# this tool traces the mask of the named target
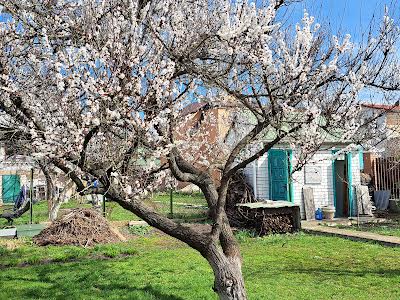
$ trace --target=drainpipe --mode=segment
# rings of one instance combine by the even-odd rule
[[[253,184],[254,196],[256,200],[258,196],[257,193],[257,178],[258,164],[258,160],[255,160],[253,163]]]

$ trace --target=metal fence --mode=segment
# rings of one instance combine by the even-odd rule
[[[400,199],[400,160],[393,157],[387,157],[385,158],[374,158],[372,164],[374,185],[376,190],[390,190],[391,194],[391,198]]]

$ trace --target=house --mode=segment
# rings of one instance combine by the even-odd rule
[[[218,140],[226,137],[229,130],[227,121],[229,114],[228,109],[217,106],[212,106],[205,102],[197,102],[189,104],[183,108],[180,114],[181,121],[175,130],[174,137],[176,141],[184,142],[190,140],[191,142],[186,144],[185,150],[185,155],[190,155],[194,161],[200,162],[195,166],[203,169],[207,167],[201,162],[205,160],[218,165],[220,158],[220,149],[216,146],[212,149],[211,145],[218,145]],[[198,190],[198,188],[188,183],[178,183],[178,189],[184,189],[189,191]],[[220,171],[213,170],[212,176],[215,182],[220,181]]]
[[[230,128],[227,121],[229,117],[229,111],[225,108],[217,106],[211,106],[210,104],[203,102],[198,103],[192,103],[184,107],[180,115],[182,122],[178,125],[174,136],[177,141],[181,141],[190,140],[193,145],[193,149],[189,149],[190,153],[193,157],[201,159],[202,156],[206,156],[209,161],[214,161],[218,159],[219,155],[208,146],[217,144],[219,139],[223,139],[227,134]]]
[[[0,149],[0,191],[1,189],[0,198],[0,205],[2,204],[13,203],[18,195],[21,187],[23,185],[29,186],[30,184],[31,169],[32,169],[34,165],[32,161],[23,156],[13,155],[15,156],[10,157],[6,155],[6,150],[3,145]],[[34,179],[38,174],[38,170],[34,170]],[[36,185],[39,185],[38,180],[36,180]]]
[[[400,154],[398,144],[400,141],[400,105],[394,105],[396,106],[381,104],[363,104],[362,107],[365,113],[367,118],[377,117],[378,126],[382,129],[383,135],[379,137],[374,148],[374,154],[379,156],[388,157],[393,156],[397,156]]]

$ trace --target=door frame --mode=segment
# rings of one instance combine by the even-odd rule
[[[348,198],[348,206],[349,218],[353,217],[353,185],[352,166],[352,154],[351,152],[347,152],[345,157],[346,161],[347,175]]]
[[[347,206],[348,212],[348,218],[351,218],[353,215],[353,193],[352,180],[353,182],[352,173],[352,153],[350,152],[346,152],[345,154],[344,152],[345,157],[344,159],[345,163],[345,167],[347,186],[348,208]],[[332,170],[333,192],[333,196],[335,211],[335,217],[337,216],[337,212],[336,210],[337,206],[337,202],[336,179],[336,168],[335,163],[337,160],[336,158],[332,160]],[[339,150],[332,150],[332,155],[334,155]]]

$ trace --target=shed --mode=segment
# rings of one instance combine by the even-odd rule
[[[303,196],[303,187],[310,187],[313,189],[315,209],[325,206],[334,206],[336,209],[336,217],[349,217],[354,216],[355,206],[355,186],[360,185],[360,158],[359,151],[352,151],[338,155],[334,155],[337,150],[341,148],[339,144],[334,147],[330,145],[316,152],[310,161],[299,170],[295,172],[290,176],[292,168],[295,164],[295,150],[288,149],[283,146],[272,149],[251,164],[247,165],[244,171],[249,182],[253,187],[256,199],[264,200],[288,201],[300,206],[301,216],[305,218]]]

